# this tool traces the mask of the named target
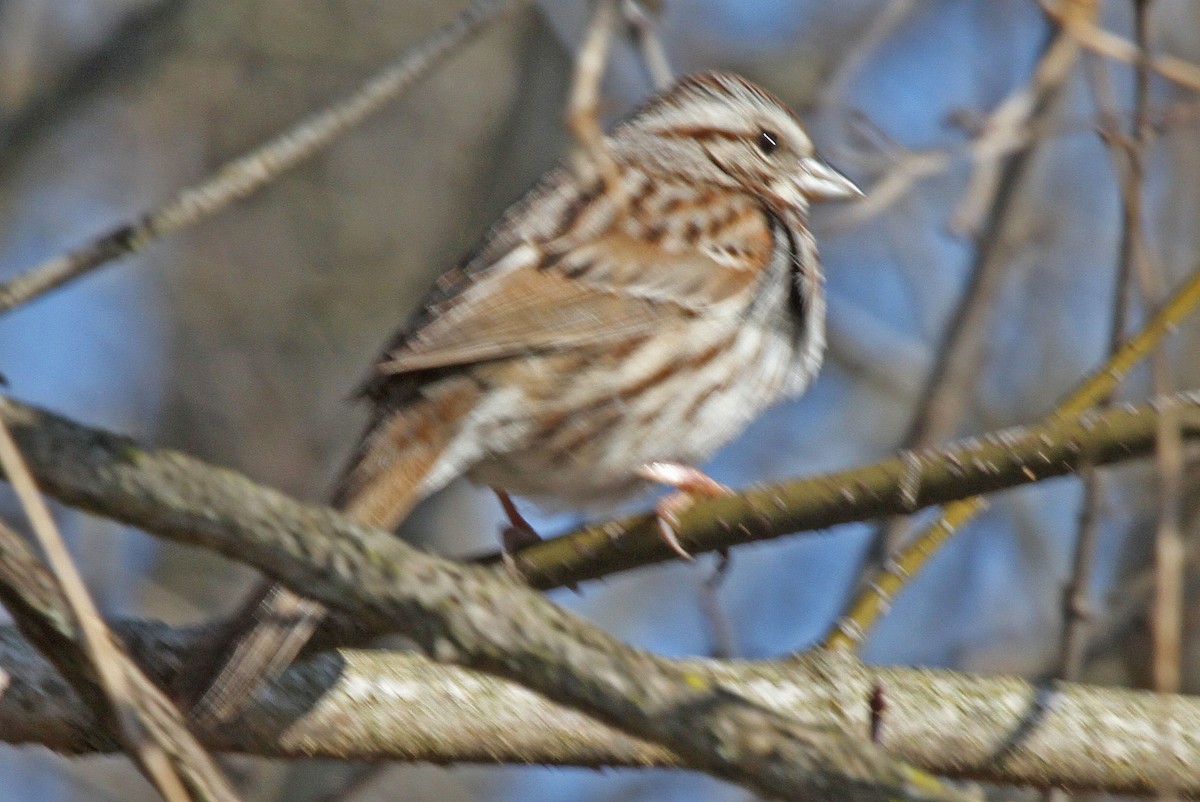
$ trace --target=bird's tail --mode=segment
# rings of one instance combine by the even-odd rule
[[[390,530],[398,526],[424,496],[438,488],[430,484],[431,475],[462,428],[462,422],[478,400],[478,387],[451,387],[449,392],[435,393],[401,404],[379,403],[374,418],[336,486],[331,505],[368,526]],[[194,723],[211,726],[233,719],[261,684],[277,677],[295,658],[327,615],[326,606],[273,583],[264,583],[231,620],[231,626],[209,652],[210,657],[202,666],[187,672],[178,690],[184,700],[197,699],[190,712]]]
[[[374,419],[342,474],[331,498],[331,505],[360,522],[381,529],[392,530],[402,522],[416,504],[466,467],[455,464],[450,471],[437,470],[451,445],[461,432],[464,420],[480,401],[483,392],[477,384],[462,378],[440,382],[425,389],[419,400],[399,403],[378,402]]]

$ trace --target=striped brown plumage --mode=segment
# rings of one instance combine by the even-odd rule
[[[650,466],[695,466],[735,435],[768,404],[801,393],[821,363],[825,311],[821,267],[805,221],[811,201],[855,196],[858,189],[819,160],[799,120],[774,97],[735,75],[713,73],[686,77],[614,129],[603,145],[610,169],[563,168],[553,171],[495,223],[475,253],[440,278],[419,311],[387,347],[362,389],[375,414],[334,495],[333,504],[370,525],[393,529],[418,501],[460,475],[536,501],[575,508],[603,506],[646,487]],[[271,623],[245,637],[198,708],[199,716],[222,719],[256,681],[255,672],[279,670],[290,661],[324,611],[277,588],[266,595],[257,616]]]

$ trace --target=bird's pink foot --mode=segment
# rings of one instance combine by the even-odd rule
[[[675,463],[663,462],[653,462],[640,467],[637,473],[642,479],[673,487],[678,491],[666,496],[657,503],[655,509],[660,535],[670,549],[684,559],[691,561],[694,557],[683,548],[676,533],[679,523],[679,516],[693,504],[697,498],[712,498],[731,492],[730,488],[718,482],[696,468]]]

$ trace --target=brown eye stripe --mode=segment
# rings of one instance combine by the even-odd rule
[[[726,129],[709,126],[677,126],[668,129],[664,129],[656,132],[659,137],[673,139],[694,139],[702,141],[711,140],[733,141],[746,140],[748,135],[744,132],[737,132]]]

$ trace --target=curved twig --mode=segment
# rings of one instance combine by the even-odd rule
[[[37,298],[116,259],[139,252],[163,236],[196,223],[263,188],[283,172],[291,169],[333,142],[407,90],[433,66],[486,27],[488,23],[527,3],[531,0],[477,0],[458,17],[404,53],[398,60],[367,81],[356,93],[311,116],[247,154],[225,164],[206,180],[184,189],[166,203],[80,247],[37,264],[0,285],[0,315]]]
[[[854,648],[874,623],[889,607],[893,597],[952,534],[982,511],[986,503],[978,496],[948,504],[940,519],[927,529],[885,566],[855,599],[846,614],[826,639],[826,646],[841,649]],[[1079,416],[1103,398],[1111,394],[1132,368],[1158,346],[1167,335],[1200,304],[1200,269],[1197,269],[1140,331],[1120,348],[1099,370],[1088,377],[1060,403],[1047,419],[1049,423],[1063,423]]]

